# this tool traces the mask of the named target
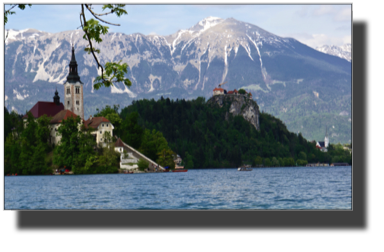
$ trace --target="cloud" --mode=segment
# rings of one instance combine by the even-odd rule
[[[304,44],[305,44],[310,47],[315,48],[319,46],[328,45],[334,45],[339,46],[343,45],[347,43],[351,43],[351,36],[335,37],[329,36],[325,34],[318,34],[298,33],[294,33],[290,34],[287,34],[283,37],[290,37],[295,39]]]
[[[309,10],[309,6],[302,6],[301,9],[295,12],[298,16],[302,17],[306,17],[308,14]]]
[[[330,5],[321,5],[321,6],[316,8],[315,10],[314,8],[313,15],[317,16],[321,16],[325,15],[334,14],[336,11],[334,7]]]
[[[344,26],[340,26],[335,29],[336,30],[343,31],[347,30],[351,30],[351,25],[342,25]]]
[[[351,8],[344,8],[338,12],[334,15],[334,20],[337,21],[347,21],[351,22],[352,18],[351,20]]]

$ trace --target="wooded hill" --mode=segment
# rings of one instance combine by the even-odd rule
[[[274,166],[283,166],[304,165],[308,163],[316,163],[347,162],[351,164],[351,154],[347,151],[343,150],[341,145],[331,145],[327,154],[315,148],[315,142],[309,142],[299,134],[289,132],[282,121],[266,113],[260,113],[260,131],[258,131],[241,116],[233,116],[229,113],[228,121],[225,116],[231,104],[227,103],[222,107],[206,104],[205,98],[200,97],[191,101],[166,99],[154,100],[143,100],[135,101],[129,106],[122,109],[120,115],[123,120],[131,113],[137,112],[139,116],[137,121],[140,126],[147,129],[162,132],[172,150],[181,156],[186,168],[214,168],[237,167],[243,164]],[[122,131],[129,130],[122,127]]]

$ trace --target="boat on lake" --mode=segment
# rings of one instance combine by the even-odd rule
[[[238,171],[252,171],[252,169],[246,166],[242,166],[238,168]]]
[[[184,166],[175,165],[175,169],[171,171],[174,172],[186,172],[189,170],[185,169],[184,170]]]

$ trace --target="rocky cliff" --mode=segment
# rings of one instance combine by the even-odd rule
[[[217,95],[210,98],[206,103],[214,106],[219,105],[217,106],[222,107],[227,104],[230,104],[229,109],[226,114],[226,120],[228,120],[228,116],[230,112],[234,116],[241,115],[242,117],[256,128],[256,130],[260,130],[259,117],[260,114],[259,107],[255,101],[250,98],[246,95],[237,94],[239,95],[231,94],[227,94],[225,95]]]

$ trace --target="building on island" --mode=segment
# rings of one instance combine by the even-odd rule
[[[86,128],[90,128],[89,127],[94,129],[91,134],[93,134],[95,137],[97,143],[105,143],[109,136],[112,140],[113,135],[113,131],[114,127],[111,122],[107,119],[103,117],[94,117],[90,116],[89,120],[84,121],[84,125]]]
[[[115,143],[114,147],[116,152],[123,153],[124,151],[124,145],[121,139],[119,137]]]
[[[58,132],[58,129],[62,121],[67,119],[70,117],[75,117],[79,116],[81,119],[78,129],[80,130],[83,124],[87,129],[89,127],[95,129],[92,133],[95,137],[97,144],[105,142],[105,136],[113,137],[113,131],[114,127],[110,121],[103,117],[90,117],[88,120],[84,121],[84,114],[83,85],[78,74],[77,63],[75,57],[74,48],[72,45],[72,55],[69,67],[69,73],[67,77],[67,80],[64,84],[64,104],[60,102],[60,98],[56,89],[55,95],[53,98],[53,102],[39,101],[34,105],[28,113],[31,113],[35,119],[45,115],[52,118],[50,122],[50,133],[51,131],[50,143],[55,145],[60,144],[61,137]],[[28,116],[27,114],[23,116],[24,126]]]
[[[67,81],[64,84],[64,91],[65,99],[64,103],[65,109],[70,110],[84,120],[83,94],[83,85],[78,74],[78,70],[74,52],[74,47],[72,47],[72,57],[69,66],[69,73],[67,77]]]
[[[223,95],[224,93],[224,89],[220,88],[216,88],[213,90],[213,94],[214,96],[217,95]]]
[[[54,98],[53,96],[54,101],[53,102],[43,101],[38,101],[29,111],[35,119],[39,118],[43,115],[47,115],[48,117],[52,117],[62,110],[64,109],[64,105],[60,101],[57,90],[56,90]],[[22,118],[25,123],[28,117],[28,114],[25,114]]]
[[[60,144],[61,136],[58,132],[58,129],[62,121],[62,120],[66,120],[70,117],[75,118],[78,116],[69,110],[62,110],[59,112],[54,116],[52,118],[50,122],[50,143],[56,145]],[[82,124],[82,122],[80,122],[79,126],[79,130]]]
[[[329,139],[327,131],[327,127],[326,130],[324,141],[318,141],[316,144],[316,148],[317,148],[324,152],[327,152],[327,149],[329,145]]]
[[[175,165],[180,165],[182,161],[181,157],[179,156],[181,155],[176,154],[174,157],[174,161]]]
[[[224,94],[233,95],[239,95],[239,92],[235,89],[232,91],[228,91],[228,93],[225,89],[219,88],[215,88],[213,91],[213,96],[218,95],[226,95]],[[252,99],[252,95],[251,92],[245,92],[245,95],[248,95],[249,98]]]

